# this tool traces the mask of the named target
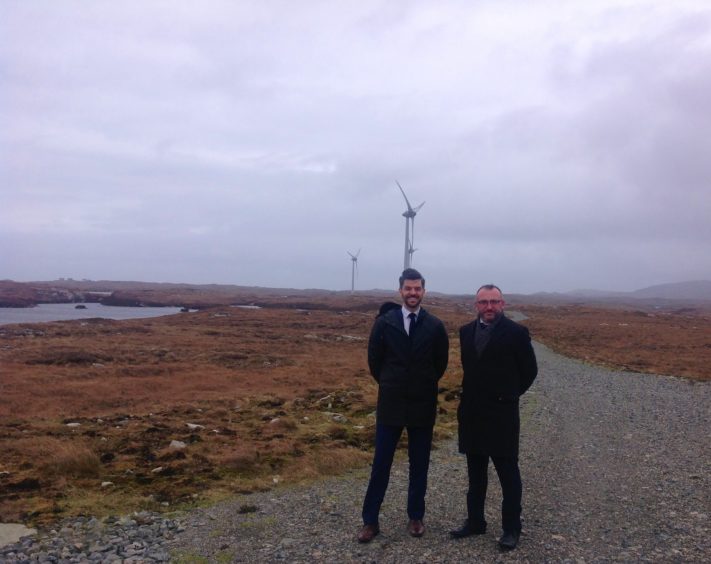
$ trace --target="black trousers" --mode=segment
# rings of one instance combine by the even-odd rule
[[[521,531],[521,512],[522,484],[517,457],[503,457],[491,456],[501,485],[503,495],[502,506],[502,527],[504,531]],[[467,453],[467,462],[469,489],[467,496],[467,507],[469,523],[474,527],[486,526],[484,510],[488,480],[488,468],[489,456]]]
[[[363,505],[362,514],[364,524],[378,524],[380,509],[384,499],[389,481],[391,468],[396,448],[404,427],[376,424],[375,451],[369,483]],[[407,512],[409,519],[422,519],[425,512],[425,498],[427,486],[427,480],[433,433],[433,427],[407,427],[408,439],[409,473],[409,482],[407,504]]]

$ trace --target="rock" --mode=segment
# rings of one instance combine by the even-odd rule
[[[22,524],[6,523],[0,523],[0,546],[4,546],[19,541],[21,538],[37,534],[37,529],[29,528]]]
[[[344,415],[337,413],[328,412],[324,412],[324,416],[325,415],[331,418],[334,422],[341,423],[346,423],[349,421],[348,420]]]

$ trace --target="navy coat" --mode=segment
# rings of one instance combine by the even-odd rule
[[[514,457],[518,457],[520,424],[519,409],[519,398],[532,384],[537,374],[537,363],[527,328],[503,316],[493,328],[488,344],[479,358],[475,348],[475,331],[478,319],[462,327],[460,331],[461,358],[463,370],[462,394],[458,412],[459,434],[459,452],[466,453]]]
[[[371,330],[368,347],[368,363],[371,374],[379,384],[376,416],[378,424],[421,427],[433,426],[436,418],[438,382],[447,368],[449,343],[446,330],[441,320],[421,308],[413,341],[409,337],[405,330],[401,308],[389,310],[377,318]]]

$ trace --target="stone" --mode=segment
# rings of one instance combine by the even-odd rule
[[[0,523],[0,546],[5,546],[19,541],[21,538],[37,534],[37,529],[29,528],[22,524],[6,523]]]

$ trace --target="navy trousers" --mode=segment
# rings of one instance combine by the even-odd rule
[[[370,479],[363,505],[362,515],[364,524],[378,524],[379,514],[389,482],[390,473],[397,444],[405,426],[376,425],[375,450]],[[425,512],[425,497],[427,486],[427,479],[433,431],[433,427],[408,427],[409,485],[408,489],[407,512],[409,519],[422,520]]]
[[[505,531],[510,532],[521,531],[522,526],[521,521],[522,484],[517,457],[497,457],[492,458],[501,486],[503,495],[502,506],[502,526]],[[484,510],[488,480],[488,468],[489,456],[467,453],[467,463],[469,486],[469,490],[467,494],[467,504],[468,518],[471,525],[475,527],[486,526]]]

